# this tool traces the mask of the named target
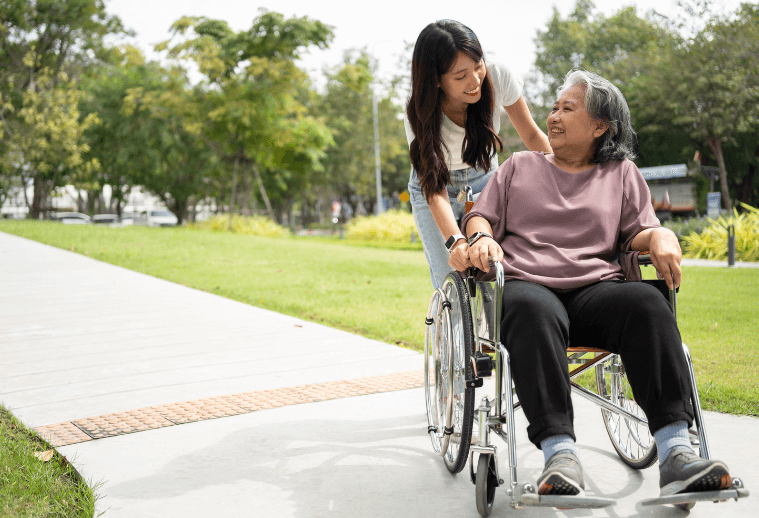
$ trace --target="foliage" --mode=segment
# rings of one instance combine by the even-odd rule
[[[342,63],[327,72],[327,82],[326,91],[318,104],[318,111],[323,114],[335,140],[335,146],[327,151],[324,179],[333,195],[345,203],[349,203],[358,214],[375,212],[376,191],[373,102],[373,94],[376,100],[380,150],[380,169],[382,173],[382,188],[384,196],[406,190],[410,168],[407,142],[403,125],[399,119],[403,109],[395,102],[396,91],[392,85],[380,85],[374,75],[374,64],[366,49],[358,50],[345,51]]]
[[[412,239],[418,239],[418,235],[412,214],[399,210],[385,211],[381,216],[365,216],[355,218],[346,224],[346,239],[380,242],[407,243]]]
[[[709,219],[710,226],[700,233],[694,233],[684,237],[684,257],[720,260],[726,260],[728,249],[728,226],[733,224],[735,235],[735,259],[741,261],[759,261],[759,209],[741,203],[746,212],[739,214],[735,208],[731,217],[720,216],[717,220]]]
[[[681,247],[684,246],[684,241],[685,237],[693,233],[701,233],[702,231],[710,226],[710,219],[704,216],[705,217],[696,217],[685,219],[678,218],[662,222],[662,226],[671,230],[676,234],[680,243]]]
[[[724,207],[730,210],[733,206],[727,178],[728,173],[724,155],[724,144],[735,143],[735,136],[749,132],[756,136],[759,125],[759,6],[744,4],[733,17],[713,16],[700,31],[669,52],[664,52],[655,73],[656,81],[648,78],[644,96],[648,109],[670,116],[674,124],[686,132],[694,141],[705,144],[716,160],[720,173],[720,186]]]
[[[80,103],[82,113],[95,113],[102,123],[89,129],[84,133],[90,148],[88,155],[98,161],[100,168],[95,175],[79,177],[73,183],[75,187],[88,190],[88,201],[90,205],[105,185],[111,185],[112,199],[116,201],[116,211],[119,215],[129,192],[140,179],[152,177],[154,170],[152,162],[146,159],[152,147],[149,135],[150,118],[147,113],[136,110],[125,101],[134,89],[140,88],[144,91],[162,90],[167,82],[167,72],[156,63],[146,63],[140,51],[133,47],[127,46],[122,49],[114,49],[113,62],[90,68],[79,85],[83,93]]]
[[[0,114],[2,118],[0,140],[4,145],[5,150],[0,159],[2,169],[20,177],[22,186],[31,180],[34,184],[34,195],[29,216],[36,219],[42,209],[45,198],[53,188],[64,184],[68,177],[90,174],[100,166],[97,160],[84,157],[90,148],[84,141],[83,132],[100,121],[95,114],[89,114],[81,120],[78,107],[80,93],[73,82],[67,80],[63,73],[57,86],[51,77],[42,75],[37,78],[37,87],[23,92],[20,108],[16,110],[11,104],[0,107]],[[13,113],[14,117],[7,121],[2,110]]]
[[[253,196],[252,181],[248,181],[248,173],[252,174],[270,217],[276,219],[261,173],[280,170],[301,173],[318,170],[324,149],[332,143],[330,135],[318,118],[309,113],[297,97],[302,91],[305,75],[294,63],[302,51],[313,44],[324,48],[332,38],[331,27],[306,17],[286,19],[280,14],[262,10],[249,30],[234,32],[223,20],[183,17],[172,26],[173,34],[185,38],[177,43],[165,42],[158,46],[158,50],[167,50],[170,57],[194,61],[207,80],[203,89],[204,115],[197,128],[218,159],[232,167],[223,177],[229,187],[230,211],[235,212],[238,201],[238,179],[247,195],[241,204],[249,211]],[[291,171],[290,165],[294,163],[300,164]],[[280,182],[282,189],[287,184]]]
[[[130,129],[145,143],[145,150],[137,157],[142,166],[132,172],[134,182],[145,187],[159,197],[176,216],[181,224],[186,216],[192,199],[203,191],[207,179],[219,165],[218,157],[214,156],[202,138],[200,121],[204,115],[198,98],[199,92],[188,90],[186,78],[182,70],[174,68],[167,71],[163,80],[152,89],[141,86],[128,89],[123,101],[122,114],[129,118]]]
[[[228,231],[240,234],[271,237],[281,237],[290,235],[290,231],[285,227],[279,225],[268,218],[260,216],[252,216],[248,217],[235,214],[231,215],[227,214],[212,217],[205,221],[188,224],[188,228],[203,230],[210,230],[220,232]]]

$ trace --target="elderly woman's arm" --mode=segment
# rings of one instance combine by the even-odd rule
[[[633,239],[630,246],[634,250],[649,251],[652,262],[660,278],[664,279],[671,290],[673,286],[679,286],[681,282],[681,270],[680,265],[682,254],[677,237],[671,230],[663,227],[645,229],[638,233]]]
[[[483,236],[474,243],[469,249],[469,259],[475,267],[485,272],[489,272],[488,255],[499,263],[503,258],[503,251],[500,245],[493,239]],[[477,232],[486,232],[493,236],[493,231],[491,225],[485,218],[478,216],[474,216],[467,222],[465,231],[468,238],[472,236]]]

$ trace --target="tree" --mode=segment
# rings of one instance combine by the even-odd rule
[[[3,169],[15,172],[24,188],[30,180],[33,184],[33,196],[30,204],[29,217],[35,219],[39,218],[51,189],[64,184],[65,177],[79,173],[89,173],[98,168],[100,164],[94,159],[86,160],[84,156],[90,149],[84,141],[83,132],[100,121],[95,114],[90,114],[80,120],[78,105],[80,94],[73,82],[65,82],[64,74],[56,87],[52,78],[42,75],[37,78],[37,86],[24,92],[21,101],[21,107],[12,119],[7,120],[3,111],[12,113],[16,111],[12,104],[4,105],[1,110],[4,151],[2,155]]]
[[[736,144],[737,135],[749,133],[755,135],[759,124],[759,5],[743,4],[735,16],[714,16],[697,35],[673,51],[662,73],[665,92],[659,90],[660,100],[666,99],[665,108],[672,114],[674,122],[682,127],[695,139],[704,142],[715,158],[720,172],[720,189],[724,206],[729,209],[733,207],[724,152],[726,144]]]
[[[104,42],[105,35],[124,33],[120,20],[107,14],[102,0],[17,0],[0,4],[0,111],[4,130],[0,142],[0,153],[13,182],[25,188],[27,179],[34,180],[34,193],[29,217],[38,217],[43,203],[50,191],[70,172],[81,174],[82,163],[94,167],[95,163],[83,160],[81,154],[85,149],[82,143],[75,141],[85,129],[94,123],[94,118],[79,120],[75,102],[78,97],[72,81],[89,62],[108,56],[109,51]],[[51,151],[46,157],[39,156],[35,144]]]
[[[180,224],[185,220],[191,203],[204,192],[206,178],[213,175],[220,164],[204,141],[201,134],[201,120],[204,116],[200,109],[202,92],[187,89],[187,79],[183,70],[175,68],[167,70],[163,81],[151,90],[142,86],[128,89],[121,112],[129,121],[129,129],[137,140],[145,143],[142,152],[136,156],[136,163],[130,177],[133,183],[143,186],[160,198],[177,217]]]
[[[93,178],[80,178],[77,186],[88,187],[90,192],[89,200],[107,185],[111,187],[111,198],[116,204],[115,209],[119,217],[126,198],[138,178],[151,177],[153,165],[143,159],[150,143],[150,139],[144,130],[151,122],[146,111],[130,110],[130,116],[126,114],[124,101],[132,89],[140,88],[144,91],[163,90],[167,72],[156,63],[145,63],[144,58],[138,49],[128,46],[116,54],[119,60],[95,67],[82,79],[81,87],[84,93],[80,104],[82,112],[97,114],[102,123],[96,127],[91,127],[85,134],[90,147],[89,156],[97,159],[101,167]]]
[[[171,57],[193,60],[205,76],[205,99],[209,108],[207,121],[201,128],[204,139],[221,161],[232,166],[229,210],[236,211],[239,177],[248,186],[246,172],[251,172],[271,219],[276,219],[261,172],[287,169],[287,164],[280,162],[289,150],[297,149],[305,156],[318,160],[319,153],[331,143],[331,138],[317,118],[308,115],[305,108],[297,99],[297,94],[307,75],[294,65],[302,50],[313,44],[324,48],[332,38],[331,28],[307,17],[286,19],[280,14],[262,10],[248,31],[233,32],[224,21],[183,17],[172,26],[174,33],[182,36],[191,32],[194,36],[172,46],[170,41],[161,44],[156,48],[168,51]]]
[[[385,91],[384,95],[378,92],[378,118],[380,138],[380,151],[383,194],[387,195],[406,189],[410,167],[407,142],[401,118],[404,109],[396,100],[395,84],[379,85],[374,77],[371,58],[364,49],[346,51],[342,64],[327,72],[327,87],[319,105],[319,112],[323,113],[335,139],[335,146],[328,151],[325,163],[326,178],[333,193],[343,200],[372,212],[376,196],[376,185],[372,97],[372,89]]]

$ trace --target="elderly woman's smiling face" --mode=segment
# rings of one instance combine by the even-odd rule
[[[554,106],[547,119],[548,136],[550,144],[557,158],[575,161],[592,158],[595,151],[597,139],[608,129],[608,125],[591,117],[585,106],[585,85],[577,84],[563,91]]]

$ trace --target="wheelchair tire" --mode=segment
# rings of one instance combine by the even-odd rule
[[[479,514],[486,517],[491,514],[493,507],[497,482],[494,467],[490,465],[496,461],[491,454],[480,454],[478,461],[476,479],[475,483],[476,487],[476,503]]]
[[[442,305],[445,299],[440,290],[435,290],[430,300],[426,322],[424,361],[425,376],[424,381],[426,406],[428,421],[428,429],[433,449],[437,454],[442,455],[447,448],[451,436],[443,435],[443,430],[448,426],[447,419],[448,413],[447,409],[450,365],[449,348],[446,343],[450,327],[450,313],[445,311]]]
[[[450,305],[451,334],[448,338],[449,353],[452,357],[453,373],[453,382],[451,387],[452,411],[449,425],[453,431],[443,456],[446,467],[452,473],[458,473],[464,469],[468,460],[473,425],[475,388],[467,386],[466,380],[474,379],[473,368],[470,359],[474,352],[474,339],[469,298],[465,282],[457,272],[451,272],[445,279],[440,289]]]
[[[622,461],[629,466],[636,469],[645,469],[655,463],[658,458],[658,453],[654,439],[647,425],[643,425],[625,418],[620,415],[601,408],[602,417],[612,444]],[[631,388],[628,382],[623,364],[618,356],[614,356],[610,366],[607,362],[596,366],[596,380],[599,395],[617,404],[633,414],[645,417],[644,413],[634,399]],[[606,368],[611,366],[611,372]]]

